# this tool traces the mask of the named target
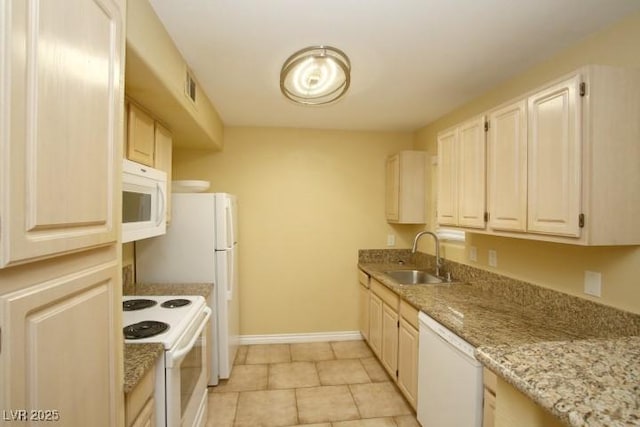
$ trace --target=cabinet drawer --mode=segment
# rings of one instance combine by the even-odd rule
[[[358,279],[359,283],[363,285],[367,288],[369,288],[369,280],[370,278],[368,274],[361,270],[358,270]]]
[[[399,305],[399,297],[392,291],[387,288],[379,282],[372,278],[370,282],[370,286],[372,291],[380,298],[391,308],[398,313]]]
[[[406,302],[401,300],[400,305],[400,315],[411,325],[415,328],[419,330],[418,319],[418,310]]]

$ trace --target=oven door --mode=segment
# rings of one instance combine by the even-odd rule
[[[190,427],[204,426],[206,421],[207,387],[207,369],[206,336],[205,329],[211,314],[211,309],[207,306],[202,315],[195,319],[174,349],[169,350],[165,354],[166,369],[165,373],[166,385],[166,426],[171,427],[177,426]]]

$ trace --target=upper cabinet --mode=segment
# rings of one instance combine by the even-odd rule
[[[389,223],[408,224],[425,224],[425,162],[426,156],[424,151],[402,151],[387,158],[386,167],[386,218]]]
[[[127,1],[126,62],[126,95],[153,111],[153,115],[172,129],[174,145],[185,148],[221,150],[223,143],[223,124],[213,105],[201,89],[194,76],[151,6],[148,0]]]
[[[439,225],[458,226],[477,228],[484,228],[485,224],[484,216],[485,212],[485,144],[484,117],[478,117],[438,134],[438,200],[437,213]]]
[[[122,12],[115,2],[108,0],[104,2],[74,1],[64,6],[50,2],[1,2],[0,15],[3,36],[0,41],[0,160],[2,175],[0,182],[0,267],[26,262],[116,242],[120,208],[118,187],[123,108],[122,95],[122,47],[124,35]]]
[[[623,245],[640,244],[640,228],[636,225],[640,214],[640,169],[637,162],[640,157],[640,70],[615,68],[606,66],[587,66],[487,113],[487,229],[477,231],[491,234],[586,245]],[[444,200],[446,208],[455,194],[445,182],[440,184],[439,200]],[[440,173],[446,180],[451,166],[443,159]],[[477,193],[460,197],[473,206],[477,201]],[[439,135],[439,147],[444,146],[451,130]],[[439,223],[471,227],[459,221],[456,225],[439,215]],[[439,156],[444,157],[453,151],[445,146]],[[454,188],[460,196],[461,183]]]
[[[155,138],[155,128],[154,119],[139,108],[132,104],[128,104],[128,115],[127,146],[126,154],[128,159],[154,168]]]

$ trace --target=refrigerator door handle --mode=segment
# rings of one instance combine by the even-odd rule
[[[232,248],[235,239],[234,232],[234,220],[233,216],[232,203],[230,198],[227,198],[225,204],[226,226],[226,235],[227,233],[226,245],[228,249]]]
[[[227,301],[231,301],[233,298],[234,289],[235,273],[234,263],[235,253],[234,249],[227,252],[229,256],[227,266],[227,286],[226,293]]]

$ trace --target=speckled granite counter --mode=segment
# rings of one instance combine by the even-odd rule
[[[640,334],[640,316],[578,298],[455,263],[445,262],[445,271],[449,271],[461,282],[433,285],[400,285],[382,273],[391,269],[429,268],[433,257],[417,254],[417,258],[406,251],[361,251],[358,266],[418,309],[426,313],[476,347],[479,359],[489,368],[566,423],[573,426],[589,426],[640,425],[640,337],[624,338]]]
[[[209,296],[213,289],[213,283],[188,283],[184,284],[168,283],[135,283],[133,291],[131,295],[200,295],[206,298]]]
[[[152,366],[153,366],[157,359],[164,351],[162,344],[124,344],[124,393],[126,394],[132,391],[138,383]]]
[[[570,341],[546,342],[515,346],[507,345],[492,347],[482,347],[477,350],[477,357],[483,364],[569,425],[574,426],[606,427],[640,425],[640,337],[625,337],[627,338]]]

